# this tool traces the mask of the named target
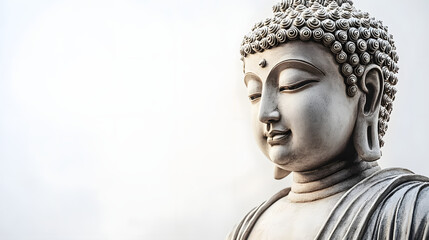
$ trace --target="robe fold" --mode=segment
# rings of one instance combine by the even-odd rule
[[[366,239],[375,240],[380,239],[408,239],[412,240],[423,239],[429,240],[429,178],[415,174],[408,170],[397,168],[392,168],[379,171],[364,179],[347,191],[336,204],[323,225],[315,239],[317,240],[338,239],[351,239],[355,240]],[[257,207],[251,210],[229,235],[228,240],[246,240],[250,234],[253,227],[265,210],[278,200],[286,196],[289,192],[291,188],[286,188],[275,195]]]

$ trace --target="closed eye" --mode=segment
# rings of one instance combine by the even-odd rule
[[[287,86],[281,86],[279,89],[279,91],[283,92],[284,91],[292,91],[300,89],[311,83],[316,82],[318,82],[318,80],[306,80]]]
[[[260,93],[257,93],[249,95],[249,98],[251,102],[258,100],[261,96],[261,94]]]

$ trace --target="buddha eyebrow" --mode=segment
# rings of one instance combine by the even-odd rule
[[[306,61],[298,59],[286,59],[288,60],[284,60],[275,65],[271,71],[275,70],[281,66],[285,68],[283,69],[290,68],[296,68],[308,71],[314,73],[316,73],[326,75],[323,71],[314,65]]]
[[[252,72],[247,72],[246,74],[245,72],[244,81],[244,82],[247,88],[248,83],[251,79],[255,79],[256,80],[261,81],[259,77],[254,73]]]

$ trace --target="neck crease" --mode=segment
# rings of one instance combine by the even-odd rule
[[[293,182],[291,187],[291,191],[288,196],[288,199],[293,202],[308,202],[317,200],[331,196],[341,192],[344,192],[352,187],[360,181],[381,169],[376,162],[366,162],[356,158],[354,161],[346,160],[342,160],[331,163],[315,170],[300,172],[293,172]]]

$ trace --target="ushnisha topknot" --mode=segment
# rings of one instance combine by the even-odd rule
[[[284,0],[273,6],[274,16],[259,22],[254,25],[251,32],[244,36],[240,51],[242,57],[273,48],[293,40],[319,42],[330,50],[339,66],[339,71],[343,75],[346,86],[348,96],[353,97],[358,89],[358,83],[364,73],[365,67],[370,64],[375,64],[381,67],[384,80],[384,88],[379,117],[379,136],[380,146],[385,145],[382,139],[388,128],[387,123],[390,119],[392,104],[397,90],[393,86],[397,84],[398,79],[396,75],[399,69],[397,63],[399,59],[393,39],[393,36],[388,33],[388,27],[383,25],[381,21],[375,19],[367,13],[356,9],[351,0]]]

